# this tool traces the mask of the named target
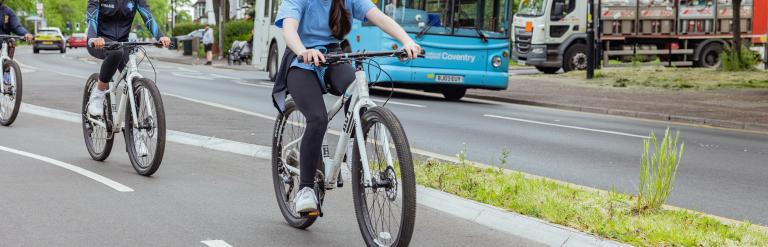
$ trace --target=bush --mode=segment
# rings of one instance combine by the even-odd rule
[[[733,48],[729,46],[726,46],[723,52],[720,56],[721,60],[721,66],[724,71],[736,71],[753,70],[759,62],[759,55],[750,50],[748,47],[742,47],[740,55],[740,60]]]
[[[649,139],[644,140],[644,147],[641,162],[640,180],[637,197],[636,212],[642,212],[648,210],[656,210],[661,208],[673,190],[673,185],[684,150],[684,143],[678,148],[679,136],[679,130],[673,138],[670,134],[670,130],[667,129],[661,143],[659,144],[655,135],[652,132]],[[654,153],[650,153],[652,147]]]
[[[206,24],[190,23],[185,23],[183,24],[177,24],[175,28],[173,30],[173,35],[175,36],[186,35],[196,30],[205,28]]]

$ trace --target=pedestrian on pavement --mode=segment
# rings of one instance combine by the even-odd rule
[[[17,35],[23,36],[27,42],[32,42],[34,36],[28,32],[21,24],[18,17],[13,10],[8,7],[4,5],[4,1],[0,0],[0,35],[9,35],[13,33]],[[3,83],[10,85],[10,67],[6,67],[6,71],[3,71]],[[13,59],[15,51],[15,42],[8,42],[8,56]]]
[[[213,29],[209,27],[211,25],[207,25],[204,32],[202,39],[202,42],[204,46],[204,49],[206,53],[206,64],[204,65],[212,65],[213,54],[212,50],[213,48],[214,38]]]
[[[331,94],[341,95],[355,79],[355,70],[350,63],[330,65],[321,69],[320,64],[325,61],[324,52],[342,52],[340,43],[347,36],[351,29],[352,18],[362,21],[367,20],[376,25],[386,33],[398,40],[411,59],[415,58],[421,53],[421,49],[396,22],[382,12],[369,0],[334,0],[328,1],[306,0],[284,0],[279,8],[275,25],[283,30],[283,35],[288,47],[283,58],[273,92],[273,101],[280,112],[283,110],[286,97],[290,92],[300,112],[305,116],[306,126],[300,146],[300,189],[295,198],[295,211],[301,213],[317,212],[318,202],[313,188],[316,168],[321,162],[321,146],[328,123],[328,118],[323,98],[326,89],[325,85],[329,85]],[[324,75],[321,79],[320,74]]]

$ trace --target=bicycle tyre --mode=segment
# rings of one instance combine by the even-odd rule
[[[150,102],[155,109],[154,118],[143,119],[148,122],[141,123],[156,127],[149,135],[153,136],[157,136],[153,154],[150,148],[148,156],[151,155],[151,159],[145,159],[139,156],[136,149],[133,128],[132,110],[134,111],[130,105],[126,109],[124,135],[126,143],[126,147],[129,157],[130,162],[138,174],[144,176],[152,176],[160,167],[163,158],[166,139],[166,126],[164,108],[160,93],[155,83],[151,80],[144,78],[139,78],[134,81],[133,86],[135,101],[139,107],[144,103],[139,96],[142,89],[146,89],[152,99]],[[153,143],[145,143],[148,147]],[[142,112],[137,112],[137,117],[141,117],[138,115]]]
[[[283,199],[293,196],[294,198],[299,188],[298,176],[293,175],[288,178],[291,184],[289,188],[290,192],[286,192],[285,184],[282,176],[285,171],[284,165],[280,158],[282,155],[282,144],[283,136],[286,125],[291,118],[291,114],[301,114],[292,100],[287,100],[284,112],[277,117],[274,128],[272,147],[272,175],[276,198],[280,211],[289,226],[300,229],[305,229],[309,227],[316,221],[317,217],[303,217],[291,211],[291,199]],[[297,161],[299,157],[295,157]]]
[[[100,127],[94,127],[87,118],[87,107],[91,91],[95,87],[99,80],[99,74],[95,73],[90,76],[86,83],[83,95],[81,112],[83,133],[87,151],[93,160],[100,161],[106,160],[109,156],[113,147],[114,137],[109,128],[104,129],[105,140],[104,146],[101,151],[96,149],[94,141],[91,137],[92,132],[94,128],[102,128]],[[109,110],[111,105],[111,98],[110,94],[106,94],[105,100],[106,104],[105,111],[105,119],[111,119],[111,110]]]
[[[20,109],[21,101],[22,103],[23,87],[22,76],[21,71],[18,65],[15,61],[11,60],[5,60],[3,66],[5,68],[9,68],[13,69],[16,82],[15,88],[16,92],[13,96],[14,98],[14,102],[9,116],[6,120],[0,115],[0,125],[5,126],[9,126],[14,123]]]
[[[392,239],[391,232],[387,232],[392,240],[390,244],[380,243],[379,237],[384,238],[381,233],[375,233],[368,207],[366,195],[366,189],[362,183],[362,164],[358,147],[359,143],[355,138],[353,147],[352,174],[352,187],[355,212],[360,231],[367,246],[408,246],[412,237],[416,214],[416,200],[415,177],[411,152],[406,135],[401,123],[391,111],[382,107],[374,107],[363,113],[361,120],[366,144],[370,143],[368,133],[371,127],[379,123],[383,125],[390,134],[392,147],[394,147],[400,172],[400,181],[395,183],[402,185],[401,194],[394,192],[396,196],[402,196],[400,216],[400,226],[396,237]],[[375,172],[371,166],[371,172],[373,176]],[[389,196],[385,190],[385,196]],[[368,152],[372,149],[367,147]],[[369,164],[371,159],[369,156]]]

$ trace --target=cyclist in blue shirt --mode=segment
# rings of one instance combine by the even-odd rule
[[[355,69],[349,64],[332,65],[326,68],[324,73],[315,72],[321,62],[325,62],[324,52],[341,52],[340,42],[344,40],[351,29],[352,18],[363,21],[369,21],[400,42],[411,60],[421,53],[421,49],[396,22],[382,12],[369,0],[283,0],[279,8],[275,25],[283,29],[283,35],[288,47],[283,61],[290,65],[281,67],[273,92],[273,101],[280,112],[284,109],[285,96],[290,93],[300,112],[305,116],[306,126],[300,146],[300,189],[296,196],[295,210],[303,214],[318,210],[318,201],[313,189],[315,172],[321,161],[321,146],[328,123],[328,118],[322,95],[326,92],[325,82],[329,82],[330,92],[341,95],[355,79]],[[323,73],[323,78],[318,77]]]

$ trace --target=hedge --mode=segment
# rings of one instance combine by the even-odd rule
[[[250,39],[253,28],[253,21],[249,20],[238,20],[224,23],[224,53],[230,49],[232,44],[236,40],[245,41]],[[206,24],[187,23],[183,24],[177,24],[173,34],[177,36],[181,35],[185,35],[195,30],[205,28]],[[218,41],[218,28],[215,26],[211,26],[214,30],[214,39]]]

